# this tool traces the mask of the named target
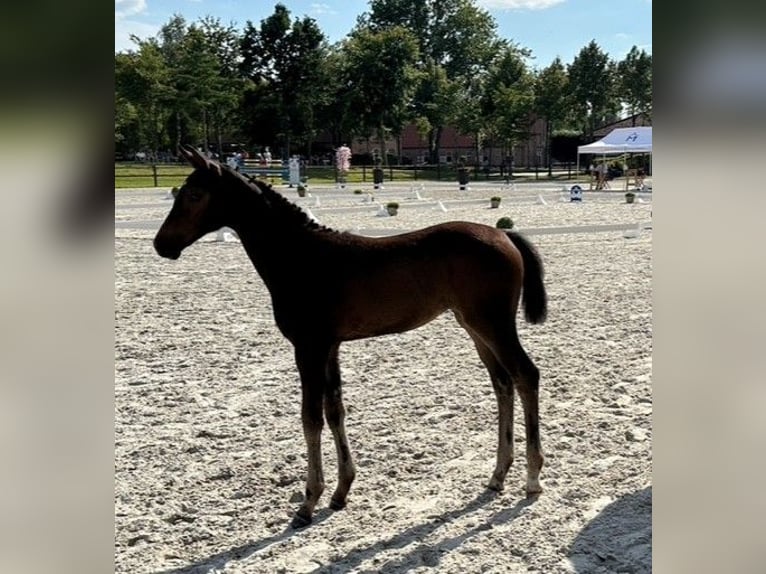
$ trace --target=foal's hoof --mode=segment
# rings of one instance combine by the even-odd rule
[[[529,500],[537,500],[541,494],[543,490],[539,485],[534,489],[531,489],[527,488],[526,491],[526,498]]]
[[[498,492],[502,492],[504,488],[504,483],[494,478],[492,478],[487,486],[487,488],[493,491]]]
[[[312,523],[312,518],[309,516],[308,518],[296,513],[291,523],[291,527],[294,529],[299,529],[308,526]]]
[[[526,488],[527,498],[536,498],[544,491],[538,479],[533,479],[528,481]]]
[[[330,501],[330,505],[329,505],[332,510],[337,511],[341,510],[345,508],[347,504],[346,500],[341,500],[334,497],[332,497]]]

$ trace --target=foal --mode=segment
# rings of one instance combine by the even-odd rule
[[[539,436],[538,403],[539,371],[519,343],[515,319],[522,293],[525,318],[532,323],[542,323],[548,313],[542,263],[534,248],[519,234],[476,223],[452,222],[390,237],[371,238],[335,231],[312,222],[301,210],[265,183],[250,179],[201,155],[196,149],[185,145],[180,151],[195,169],[177,193],[172,209],[154,239],[155,250],[164,257],[176,260],[184,249],[203,236],[226,225],[236,231],[250,259],[270,292],[276,323],[282,334],[293,344],[302,387],[302,423],[308,450],[308,469],[305,498],[292,523],[297,527],[309,524],[324,486],[321,455],[321,433],[325,419],[332,433],[338,457],[338,483],[329,506],[342,510],[356,473],[346,436],[338,355],[340,342],[401,332],[421,326],[449,309],[472,338],[480,357],[489,372],[498,403],[499,416],[497,462],[488,487],[500,491],[513,458],[513,425],[514,387],[522,402],[525,416],[528,496],[542,491],[539,476],[543,461]],[[310,301],[302,294],[311,291]]]

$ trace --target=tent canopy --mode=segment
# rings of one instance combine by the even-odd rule
[[[652,153],[652,127],[635,127],[631,128],[617,128],[598,141],[582,146],[578,146],[578,156],[581,154],[619,154],[628,152],[647,153]]]

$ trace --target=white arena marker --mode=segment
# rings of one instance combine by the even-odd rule
[[[310,220],[316,223],[319,223],[319,221],[313,213],[309,208],[305,208],[305,211],[307,215]]]
[[[626,238],[634,238],[638,237],[640,233],[641,227],[639,224],[636,228],[632,229],[626,229],[623,233],[623,237]]]
[[[541,196],[543,195],[538,195],[536,202],[538,204],[543,205],[547,205],[547,204],[546,200]]]

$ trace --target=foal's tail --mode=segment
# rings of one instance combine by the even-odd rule
[[[542,261],[537,251],[528,240],[518,233],[511,231],[506,231],[508,236],[521,253],[524,265],[523,294],[523,300],[524,314],[527,321],[534,324],[543,323],[547,316],[547,295],[543,281],[544,273]]]

